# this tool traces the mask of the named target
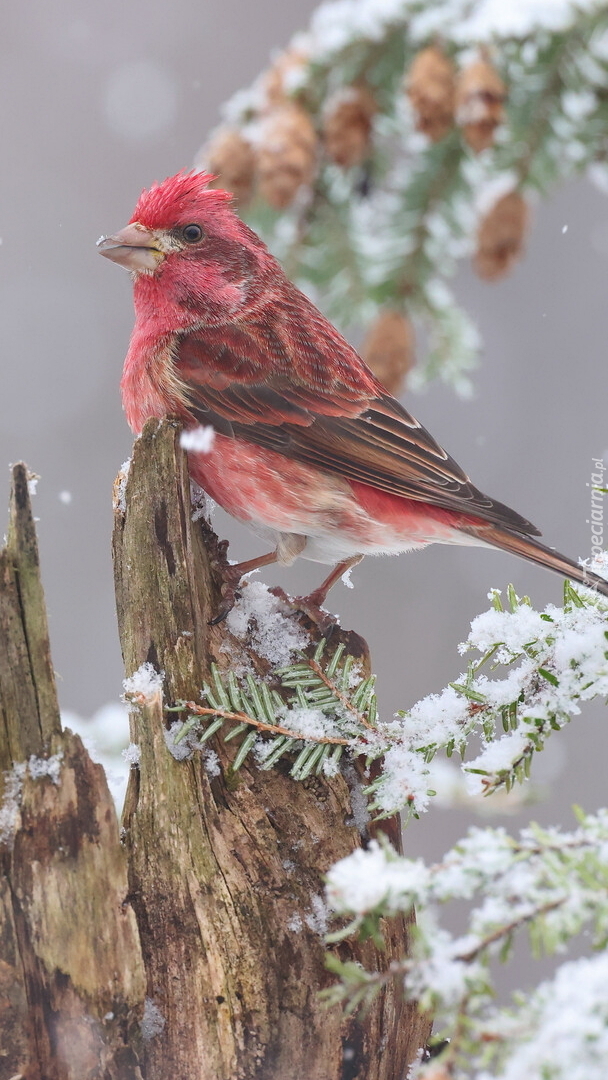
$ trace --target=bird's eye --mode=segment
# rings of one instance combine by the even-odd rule
[[[199,225],[195,224],[188,224],[182,230],[182,238],[188,243],[192,244],[197,242],[203,237],[203,231]]]

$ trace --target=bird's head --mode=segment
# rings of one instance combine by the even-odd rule
[[[134,277],[137,292],[158,293],[165,302],[216,320],[219,311],[228,316],[246,304],[255,293],[256,279],[272,259],[262,242],[237,216],[231,208],[231,197],[228,192],[208,188],[209,183],[215,177],[199,172],[182,172],[142,192],[130,221],[124,229],[99,241],[98,249],[102,255],[127,268]]]

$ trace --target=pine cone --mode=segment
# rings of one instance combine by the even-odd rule
[[[427,134],[434,143],[444,137],[453,125],[454,114],[455,70],[452,61],[433,45],[417,54],[404,81],[404,87],[417,116],[416,129]]]
[[[463,132],[463,136],[468,145],[477,153],[493,145],[495,128],[504,120],[504,110],[503,105],[506,95],[504,84],[494,68],[486,59],[479,59],[467,67],[459,76],[456,88],[456,119]]]
[[[373,116],[377,110],[375,99],[367,88],[360,86],[350,86],[339,90],[329,98],[323,111],[323,125],[322,132],[325,149],[329,158],[342,168],[350,168],[362,162],[367,156],[369,152]]]
[[[220,187],[233,193],[240,206],[246,205],[252,196],[255,168],[255,154],[253,148],[238,129],[225,127],[218,130],[201,150],[195,162],[195,167],[200,167],[218,175],[218,180],[213,182],[211,186]]]
[[[262,121],[257,154],[258,178],[258,192],[275,209],[282,210],[291,204],[300,188],[311,183],[316,170],[316,134],[311,120],[307,112],[297,104],[286,104],[273,111]]]
[[[309,56],[301,49],[291,47],[280,53],[268,70],[262,77],[261,83],[267,107],[274,109],[288,102],[290,94],[290,79],[295,76],[299,69],[309,62]]]
[[[487,281],[497,280],[506,275],[523,253],[529,215],[527,204],[519,192],[513,190],[498,200],[480,223],[477,236],[477,249],[474,259],[474,268],[479,276]]]
[[[393,309],[385,309],[378,316],[371,326],[364,341],[361,354],[368,365],[390,394],[397,394],[402,387],[406,375],[414,364],[414,335],[412,325],[404,315]]]

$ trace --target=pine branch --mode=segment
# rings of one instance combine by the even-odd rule
[[[240,92],[224,109],[229,128],[250,151],[251,165],[244,193],[240,172],[239,204],[297,281],[347,333],[373,321],[381,309],[395,309],[421,323],[430,336],[430,348],[409,377],[413,388],[440,377],[464,394],[470,390],[469,374],[479,350],[479,334],[444,286],[459,260],[475,253],[474,267],[489,281],[505,275],[522,254],[526,229],[524,196],[532,190],[545,198],[561,183],[590,169],[607,188],[608,62],[605,46],[608,10],[590,0],[562,7],[560,17],[545,20],[537,5],[524,6],[517,19],[500,18],[495,27],[482,0],[428,4],[408,0],[379,9],[376,0],[346,0],[340,5],[321,4],[306,35],[298,35],[249,91]],[[417,63],[431,49],[442,52],[453,83],[443,104],[445,124],[433,127],[420,104],[426,92],[428,107],[437,107],[437,84],[422,72],[414,95],[411,82]],[[235,164],[213,137],[198,158],[230,187]],[[280,152],[272,138],[273,120],[286,108],[294,109],[294,122]],[[283,182],[290,176],[291,193],[269,208],[268,170]],[[521,202],[519,213],[501,211],[500,202],[507,193]],[[356,94],[373,98],[373,117],[356,108]]]

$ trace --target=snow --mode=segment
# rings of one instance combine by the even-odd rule
[[[62,504],[67,505],[71,504],[73,497],[71,492],[67,490],[61,490],[58,495],[59,500]]]
[[[303,917],[306,924],[310,929],[321,937],[327,933],[329,913],[323,896],[313,895],[311,899],[312,910]]]
[[[420,700],[410,709],[401,726],[402,735],[413,739],[418,747],[445,742],[452,738],[460,738],[463,724],[467,721],[469,713],[469,701],[450,686],[438,694],[431,694]]]
[[[424,893],[429,881],[429,872],[421,860],[401,860],[388,845],[382,845],[376,840],[371,840],[366,849],[358,849],[332,866],[327,875],[326,897],[329,907],[338,914],[347,914],[363,915],[382,905],[392,912],[409,907],[413,901]]]
[[[496,657],[499,661],[507,663],[522,652],[524,646],[538,638],[546,637],[547,623],[541,618],[541,614],[526,604],[522,604],[514,612],[490,610],[477,616],[471,624],[471,632],[466,646],[461,646],[461,651],[468,647],[474,647],[483,654],[499,642],[502,646]]]
[[[113,501],[115,510],[124,513],[126,512],[126,488],[132,459],[128,458],[122,465],[116,479],[114,489],[114,497]]]
[[[158,1007],[151,998],[146,997],[144,1004],[144,1011],[142,1020],[140,1024],[140,1028],[143,1040],[148,1041],[162,1033],[166,1024],[166,1020]]]
[[[187,732],[185,736],[177,741],[176,740],[184,726],[183,720],[176,720],[170,725],[169,729],[164,730],[164,740],[167,748],[176,761],[181,761],[188,760],[193,756],[193,752],[200,747],[199,741],[194,733],[194,730]]]
[[[227,617],[226,623],[229,631],[242,641],[250,642],[252,649],[274,667],[282,667],[290,664],[310,642],[309,636],[300,625],[285,603],[271,593],[268,587],[260,581],[248,580],[242,589],[242,594]]]
[[[63,756],[63,750],[59,752],[47,758],[42,758],[32,755],[29,759],[27,767],[27,771],[32,778],[37,780],[48,776],[57,787],[60,779]]]
[[[185,450],[204,454],[208,454],[211,450],[213,446],[215,438],[215,429],[211,426],[199,426],[183,431],[180,436],[180,446]]]
[[[353,824],[357,829],[359,833],[362,837],[367,835],[369,825],[371,818],[367,803],[367,799],[363,791],[363,785],[360,777],[357,771],[353,765],[349,765],[343,769],[343,774],[349,786],[350,800],[353,816],[352,821],[347,821],[347,824]]]
[[[219,757],[216,751],[209,749],[203,755],[204,766],[207,773],[211,778],[218,777],[221,773],[221,769]]]
[[[157,695],[162,693],[164,672],[157,672],[151,662],[144,662],[134,673],[123,681],[124,693],[124,699],[130,703],[137,704],[148,704],[154,700]]]
[[[130,768],[136,768],[140,765],[141,750],[140,745],[131,742],[128,747],[122,750],[122,756]]]
[[[354,567],[349,567],[341,576],[341,580],[347,588],[352,589],[354,588],[354,584],[352,581],[351,577]]]
[[[321,709],[302,707],[291,707],[280,716],[280,725],[308,739],[318,739],[337,734],[337,728],[330,718]]]
[[[27,766],[23,763],[15,763],[10,771],[4,772],[4,794],[0,810],[0,844],[12,847],[13,839],[20,822],[20,804],[22,788]]]
[[[527,1035],[512,1052],[502,1074],[502,1080],[520,1080],[525,1077],[536,1080],[546,1077],[552,1080],[604,1080],[608,1058],[608,954],[603,952],[596,956],[563,964],[552,980],[542,983],[526,1002],[522,1017]]]
[[[12,768],[4,773],[4,794],[0,810],[0,845],[12,846],[15,834],[20,825],[20,818],[21,796],[25,779],[28,774],[35,781],[48,777],[55,785],[59,784],[63,754],[61,751],[47,758],[42,758],[32,755],[27,763],[23,762],[15,763]]]

